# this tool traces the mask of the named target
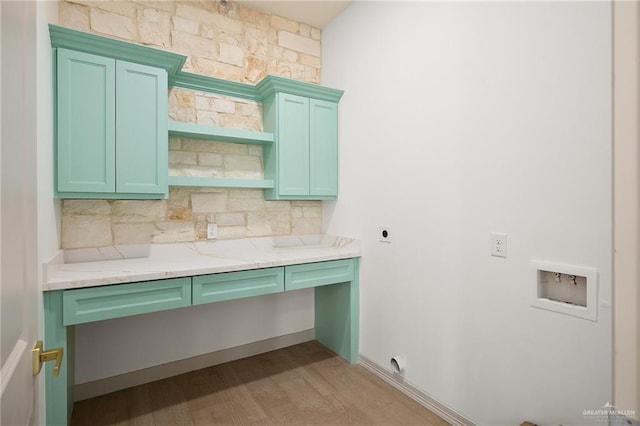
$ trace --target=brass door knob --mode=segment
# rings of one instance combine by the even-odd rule
[[[43,342],[40,340],[36,341],[32,350],[32,372],[34,376],[38,375],[44,362],[51,361],[55,361],[55,365],[53,369],[53,375],[58,377],[63,356],[63,349],[61,347],[45,351],[43,349]]]

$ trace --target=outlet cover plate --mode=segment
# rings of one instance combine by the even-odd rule
[[[491,238],[490,255],[496,257],[500,257],[507,258],[507,233],[499,233],[493,232],[495,233],[491,233]]]
[[[216,239],[217,237],[217,224],[215,223],[208,223],[207,226],[207,239]]]
[[[389,226],[378,226],[378,232],[379,240],[380,242],[391,243],[391,231]]]

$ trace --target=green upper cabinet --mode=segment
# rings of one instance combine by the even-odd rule
[[[264,188],[266,200],[331,200],[338,196],[338,103],[344,93],[340,90],[268,74],[256,86],[181,71],[187,56],[49,24],[49,32],[56,59],[54,69],[56,85],[56,195],[61,198],[149,199],[168,197],[168,185],[244,187]],[[175,136],[241,143],[264,145],[264,179],[256,180],[168,176],[168,133]],[[168,85],[253,100],[263,104],[263,133],[174,122],[168,123]]]
[[[163,69],[66,49],[58,48],[57,53],[56,85],[57,99],[57,195],[62,198],[164,198],[167,194],[168,141],[167,122],[167,71]]]
[[[122,61],[116,61],[116,192],[121,193],[165,195],[167,191],[168,167],[168,147],[167,76],[165,70]]]
[[[310,196],[309,174],[310,154],[309,143],[310,138],[309,127],[309,99],[295,95],[283,94],[278,94],[276,99],[278,114],[276,135],[279,154],[279,167],[276,173],[276,187],[273,198],[291,196]]]
[[[279,77],[269,76],[257,86],[266,94],[263,101],[264,129],[275,134],[275,144],[264,147],[265,178],[274,180],[275,188],[265,190],[265,198],[275,200],[311,200],[336,199],[338,191],[338,134],[337,121],[338,115],[337,104],[343,92],[306,83],[297,82]],[[263,87],[270,82],[274,82],[271,92]]]
[[[115,60],[88,54],[60,49],[57,56],[57,111],[58,147],[57,152],[58,192],[115,192]]]
[[[338,181],[338,158],[337,145],[338,135],[337,120],[338,114],[337,103],[319,100],[311,99],[309,107],[310,115],[310,138],[309,145],[310,149],[309,182],[311,195],[322,197],[337,197]]]

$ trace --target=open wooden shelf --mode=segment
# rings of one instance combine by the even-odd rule
[[[236,188],[274,188],[274,180],[245,179],[227,178],[190,177],[178,176],[168,176],[168,182],[169,186],[209,187]]]
[[[259,132],[229,128],[224,128],[188,123],[168,121],[168,130],[169,136],[174,136],[197,139],[247,144],[257,144],[261,145],[274,143],[274,133]]]

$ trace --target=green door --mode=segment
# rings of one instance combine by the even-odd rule
[[[309,195],[309,98],[281,93],[278,96],[278,142],[279,157],[278,184],[280,196],[302,196]]]
[[[57,49],[57,191],[62,192],[80,192],[111,193],[115,191],[115,60],[94,55],[62,49]]]
[[[142,194],[167,194],[168,160],[167,101],[167,70],[117,60],[116,69],[116,139],[117,143],[116,154],[116,189],[119,193]]]
[[[337,117],[337,104],[333,102],[311,99],[310,104],[310,196],[337,196],[338,174],[338,161],[337,142],[338,138]]]

